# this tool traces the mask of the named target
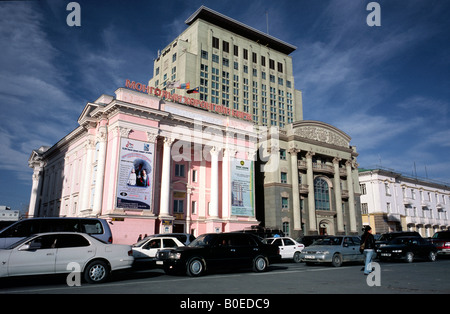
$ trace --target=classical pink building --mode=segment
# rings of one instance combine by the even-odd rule
[[[174,232],[192,233],[196,236],[203,233],[241,230],[260,223],[255,219],[254,166],[258,137],[254,124],[238,111],[232,111],[187,97],[178,97],[156,89],[151,91],[144,85],[127,81],[126,86],[133,89],[118,88],[114,96],[104,95],[86,105],[78,120],[79,126],[52,147],[42,147],[31,154],[28,165],[34,170],[29,212],[29,217],[58,216],[99,217],[110,221],[115,243],[131,244],[135,242],[139,235]]]

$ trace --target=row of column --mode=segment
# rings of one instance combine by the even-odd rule
[[[171,153],[171,147],[175,140],[168,137],[165,137],[163,144],[163,152],[162,167],[161,184],[160,207],[159,215],[162,217],[171,217],[170,212],[170,203]],[[222,148],[213,147],[210,151],[211,160],[210,191],[210,195],[209,218],[219,218],[219,156],[222,151]],[[229,211],[231,194],[230,187],[230,167],[231,157],[235,155],[236,151],[231,149],[223,149],[222,166],[222,218],[229,217],[230,213]]]
[[[298,158],[297,156],[300,150],[292,147],[289,151],[291,158],[292,185],[293,203],[293,214],[294,230],[301,230],[300,196],[298,178]],[[308,219],[310,231],[317,231],[317,225],[315,209],[314,180],[313,164],[312,159],[315,153],[313,152],[307,152],[306,155],[307,173],[308,197]],[[340,184],[340,168],[339,166],[340,158],[333,158],[334,176],[333,180],[334,190],[334,194],[336,202],[337,224],[337,233],[345,233],[344,226],[341,189]],[[346,171],[349,199],[350,232],[357,232],[355,205],[352,171],[352,161],[346,161]]]

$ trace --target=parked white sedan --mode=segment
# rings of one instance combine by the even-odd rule
[[[60,233],[44,233],[31,236],[0,251],[0,277],[49,274],[65,273],[69,273],[78,267],[73,268],[72,265],[79,266],[79,270],[87,282],[92,283],[100,283],[106,281],[112,271],[131,267],[134,261],[131,246],[127,245],[109,244],[100,241],[86,234],[68,232]]]
[[[147,237],[133,245],[132,249],[135,262],[156,262],[156,255],[160,249],[174,249],[181,246],[185,245],[175,237],[167,237],[159,236],[157,237]]]
[[[304,244],[296,242],[296,241],[289,237],[271,237],[273,238],[269,238],[265,239],[266,243],[276,245],[279,247],[282,259],[292,259],[297,263],[301,261],[300,257],[301,251],[305,248]]]

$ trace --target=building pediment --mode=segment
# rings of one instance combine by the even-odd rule
[[[341,147],[350,148],[350,143],[351,137],[342,131],[333,126],[323,122],[317,121],[312,121],[308,120],[306,121],[301,121],[295,122],[291,125],[291,129],[288,132],[288,136],[291,135],[313,141],[324,143]]]

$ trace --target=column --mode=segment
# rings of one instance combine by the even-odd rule
[[[210,203],[209,216],[214,217],[218,217],[219,215],[219,179],[218,164],[219,154],[220,150],[216,147],[213,147],[210,152],[211,156],[211,175],[210,198]]]
[[[345,230],[344,229],[343,215],[342,204],[342,199],[340,181],[340,172],[339,163],[341,159],[337,157],[333,159],[334,173],[334,191],[336,204],[337,220],[337,231],[338,235],[340,233],[344,234]]]
[[[350,232],[355,233],[357,233],[356,219],[355,204],[354,192],[353,183],[352,170],[352,166],[353,162],[349,160],[346,163],[347,178],[347,182],[349,197],[348,203],[349,203],[350,228]]]
[[[104,175],[106,160],[106,152],[107,132],[107,128],[105,124],[99,127],[97,134],[97,141],[99,146],[98,149],[97,168],[95,190],[94,196],[93,211],[93,215],[99,215],[101,214],[103,195],[104,179]]]
[[[293,205],[293,226],[294,230],[301,230],[301,218],[299,190],[298,175],[298,160],[297,155],[299,150],[295,148],[289,148],[289,152],[291,156],[291,181],[292,185]]]
[[[170,154],[171,146],[175,140],[171,138],[168,137],[164,138],[163,151],[162,171],[161,178],[161,188],[160,203],[160,207],[159,216],[170,216],[169,211],[170,205],[169,207],[170,197],[170,183],[171,175],[170,171],[171,167],[171,156]]]
[[[92,182],[91,183],[92,163],[93,153],[95,148],[95,144],[93,139],[88,139],[85,144],[86,154],[84,166],[85,171],[83,173],[83,178],[80,195],[81,199],[80,204],[80,211],[84,211],[89,209],[90,189]]]
[[[33,161],[29,164],[34,170],[32,178],[32,187],[31,191],[30,202],[28,211],[28,215],[29,217],[33,217],[35,216],[39,206],[39,197],[40,199],[39,193],[41,189],[43,179],[42,176],[44,166],[44,162],[40,161]]]
[[[104,208],[103,213],[112,213],[116,207],[117,195],[117,172],[119,168],[120,158],[120,148],[121,136],[124,135],[128,136],[131,130],[127,128],[116,127],[110,132],[111,138],[109,139],[110,147],[109,169],[108,178],[108,183],[107,188],[108,194],[106,202],[106,208]]]
[[[307,152],[306,156],[307,166],[307,172],[308,194],[308,206],[309,226],[309,230],[313,232],[317,232],[317,227],[315,209],[314,183],[313,167],[312,162],[312,156],[316,153],[312,152]]]
[[[230,217],[231,201],[231,195],[230,168],[231,158],[235,157],[236,151],[233,149],[225,148],[222,163],[222,219],[226,219]]]

